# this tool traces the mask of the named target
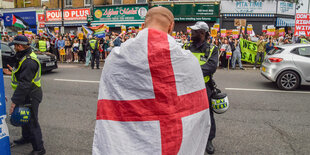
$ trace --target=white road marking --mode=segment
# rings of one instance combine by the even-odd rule
[[[71,82],[75,82],[88,83],[98,83],[101,81],[93,81],[83,80],[79,80],[65,79],[55,79],[53,80],[58,81]]]
[[[5,78],[11,78],[11,76],[2,76]]]
[[[260,89],[254,89],[238,88],[224,88],[227,90],[243,91],[249,91],[264,92],[269,92],[284,93],[293,93],[306,94],[310,94],[310,92],[304,91],[292,91],[276,90]]]

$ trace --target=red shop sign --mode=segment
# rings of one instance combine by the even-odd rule
[[[40,22],[44,22],[45,20],[45,15],[43,14],[38,14],[38,21]]]
[[[64,20],[85,20],[87,19],[87,15],[90,15],[90,9],[88,8],[84,8],[86,9],[76,9],[64,10]],[[49,11],[46,11],[46,21],[61,21],[61,11],[57,10],[53,10]]]
[[[44,28],[45,27],[45,23],[44,22],[40,22],[39,25],[40,28]]]

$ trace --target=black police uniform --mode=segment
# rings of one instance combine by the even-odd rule
[[[95,47],[95,49],[91,49],[93,48],[90,46],[89,40],[88,42],[88,46],[91,51],[92,51],[91,56],[91,68],[94,69],[94,64],[95,62],[93,61],[96,61],[96,66],[98,70],[99,68],[99,57],[100,59],[99,55],[99,51],[98,46],[99,42],[100,41],[96,40]]]
[[[44,150],[42,135],[40,127],[38,120],[38,111],[39,105],[42,100],[43,93],[41,87],[37,87],[32,81],[36,74],[39,66],[36,61],[28,57],[22,64],[19,70],[15,75],[17,80],[19,83],[11,99],[13,103],[17,106],[23,105],[28,104],[26,105],[31,105],[30,110],[31,108],[31,115],[30,122],[22,126],[22,139],[14,141],[15,143],[20,144],[30,142],[32,145],[34,151]],[[17,62],[15,66],[17,68],[22,58],[27,55],[31,54],[32,50],[31,47],[27,49],[16,53]]]
[[[212,75],[216,72],[218,61],[218,52],[217,47],[214,47],[212,54],[208,61],[205,64],[201,65],[201,67],[203,74],[204,78],[206,76],[210,76],[210,80],[206,83],[205,83],[207,91],[207,96],[208,94],[210,113],[211,127],[209,136],[208,140],[212,140],[211,141],[215,138],[216,131],[216,127],[214,117],[214,112],[213,114],[211,99],[212,91],[214,88],[212,81]],[[206,59],[209,55],[212,48],[210,44],[205,41],[200,44],[193,44],[193,43],[189,46],[189,50],[193,53],[205,53],[205,55]]]

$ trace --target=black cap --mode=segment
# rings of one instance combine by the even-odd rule
[[[29,45],[29,42],[26,36],[23,35],[19,35],[15,37],[13,41],[13,44],[28,45]]]

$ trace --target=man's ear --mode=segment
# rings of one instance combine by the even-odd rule
[[[171,34],[174,28],[174,22],[171,22],[169,26],[168,33],[169,34]]]

